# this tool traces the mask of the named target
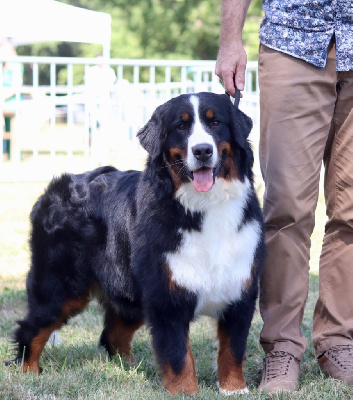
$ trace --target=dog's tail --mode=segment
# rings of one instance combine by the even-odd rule
[[[33,227],[37,227],[42,226],[47,233],[53,233],[63,228],[66,223],[74,223],[74,220],[79,220],[79,214],[83,216],[88,203],[90,195],[89,188],[89,184],[99,177],[111,173],[117,172],[116,168],[109,166],[105,166],[86,173],[76,175],[70,174],[64,174],[52,180],[45,192],[37,201],[32,210],[30,218]]]
[[[84,174],[86,179],[85,179],[87,184],[91,182],[99,176],[102,175],[113,172],[117,172],[118,171],[115,167],[109,166],[104,166],[96,169],[85,174]]]

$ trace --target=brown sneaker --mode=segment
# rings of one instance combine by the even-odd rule
[[[332,347],[321,356],[318,360],[319,365],[322,371],[327,375],[335,379],[337,379],[347,383],[353,385],[353,345],[339,345]]]
[[[286,391],[295,390],[297,387],[300,370],[300,362],[292,355],[283,351],[272,351],[267,353],[264,360],[263,374],[261,382],[258,390],[270,393],[276,393],[280,391]]]

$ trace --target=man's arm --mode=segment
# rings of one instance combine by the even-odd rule
[[[242,43],[242,32],[246,16],[251,0],[222,0],[221,26],[220,31],[219,50],[216,64],[215,73],[220,78],[224,85],[225,89],[231,96],[235,97],[235,90],[233,80],[235,74],[235,83],[238,90],[244,90],[245,78],[245,72],[247,60],[247,56]]]

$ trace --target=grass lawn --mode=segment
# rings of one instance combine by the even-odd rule
[[[93,301],[87,311],[71,320],[60,332],[62,343],[56,346],[47,346],[43,353],[41,364],[43,372],[39,377],[29,374],[23,375],[16,366],[4,367],[4,361],[12,358],[10,338],[16,320],[25,315],[25,278],[29,262],[29,250],[27,242],[29,229],[28,216],[33,203],[44,188],[45,183],[0,183],[0,395],[0,399],[61,399],[166,399],[171,397],[162,389],[151,345],[150,335],[145,327],[136,334],[133,350],[138,363],[133,366],[126,364],[117,357],[113,361],[109,361],[105,352],[96,345],[102,328],[102,319],[98,305]],[[285,399],[353,399],[353,389],[346,385],[323,377],[316,363],[311,340],[312,315],[318,291],[317,264],[320,251],[324,219],[323,200],[321,195],[317,216],[317,228],[313,235],[313,240],[310,291],[303,323],[303,329],[310,346],[303,360],[301,369],[300,386],[297,392],[278,397]],[[201,318],[191,326],[191,342],[196,362],[200,391],[194,399],[211,399],[224,398],[217,393],[215,363],[216,358],[215,323],[207,318]],[[272,396],[260,394],[256,388],[261,378],[263,353],[258,342],[261,325],[261,317],[256,313],[249,337],[245,367],[245,374],[251,394],[238,396],[243,399],[266,399]],[[182,395],[173,398],[184,398]]]

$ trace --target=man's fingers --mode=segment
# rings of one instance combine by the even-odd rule
[[[235,89],[236,87],[239,91],[243,91],[245,86],[245,74],[247,59],[245,51],[244,52],[243,47],[241,52],[240,50],[236,51],[232,50],[232,52],[219,53],[216,64],[215,69],[215,73],[221,80],[224,86],[226,92],[233,97],[235,97]]]
[[[247,61],[247,55],[242,44],[241,40],[229,45],[225,44],[221,46],[217,58],[215,72],[219,77],[223,83],[225,90],[233,97],[235,97],[235,86],[239,91],[243,91],[245,87],[245,73]]]
[[[215,69],[215,74],[219,77],[222,82],[226,92],[230,94],[233,98],[235,96],[234,79],[235,67],[236,63],[236,59],[234,59],[234,52],[229,52],[231,53],[225,52],[227,53],[219,53],[216,64]]]
[[[245,76],[246,64],[239,64],[236,69],[235,74],[235,84],[237,88],[239,91],[243,91],[245,86]]]
[[[246,66],[238,66],[233,73],[232,68],[227,68],[226,72],[221,69],[215,70],[216,75],[218,75],[222,82],[226,92],[233,97],[235,97],[235,89],[236,87],[239,91],[243,91],[245,86],[245,72]]]
[[[223,82],[224,87],[226,92],[233,97],[235,97],[234,77],[234,74],[232,73],[230,74],[224,75],[223,79],[221,78]]]

